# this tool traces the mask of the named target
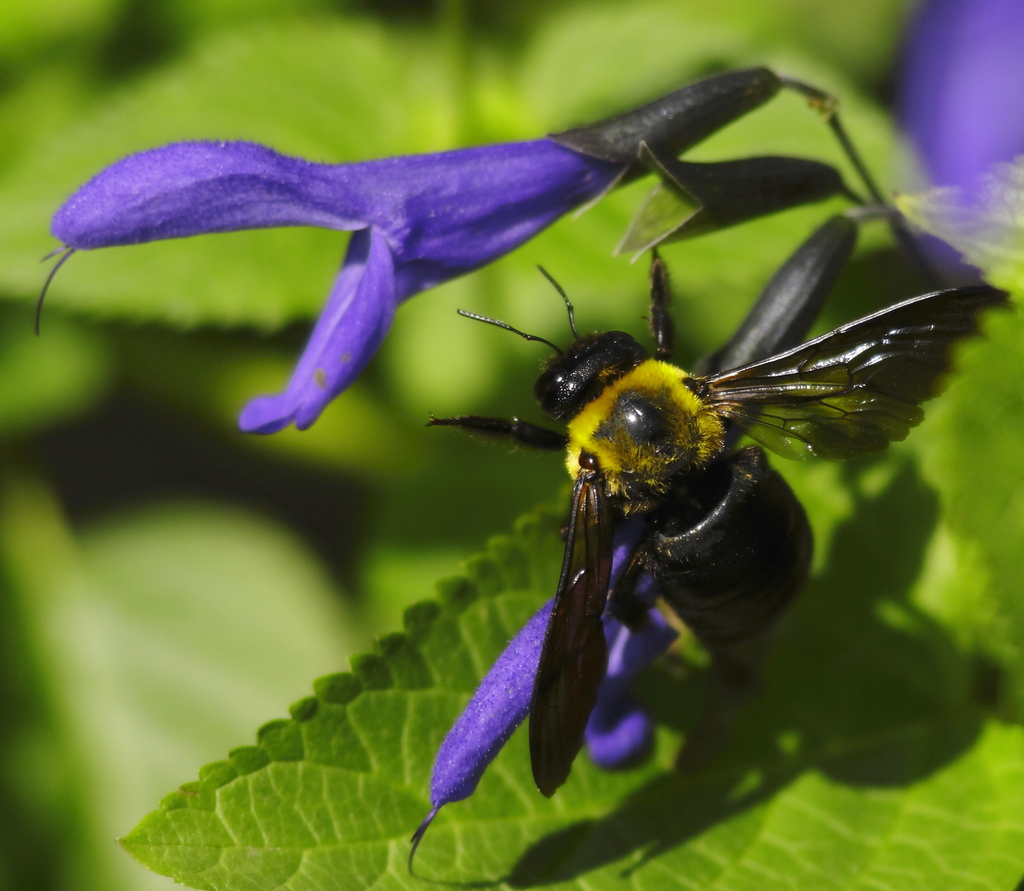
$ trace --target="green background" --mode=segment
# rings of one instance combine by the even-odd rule
[[[423,425],[429,414],[482,413],[542,420],[530,394],[544,348],[457,317],[460,306],[559,342],[567,338],[563,306],[533,268],[541,262],[571,293],[580,327],[645,333],[647,267],[611,254],[648,185],[637,184],[550,230],[495,265],[407,302],[368,372],[307,432],[245,437],[234,423],[247,398],[281,389],[344,254],[344,234],[298,229],[212,236],[76,255],[54,280],[37,340],[31,329],[52,212],[86,178],[131,151],[186,138],[253,139],[310,159],[339,162],[538,136],[641,103],[711,71],[764,62],[840,95],[848,128],[887,191],[914,182],[888,112],[907,3],[874,0],[854,5],[798,0],[636,3],[199,0],[8,0],[0,6],[0,818],[0,889],[170,888],[121,850],[198,888],[408,887],[407,838],[424,813],[431,754],[493,656],[552,589],[558,561],[557,507],[518,523],[536,504],[564,504],[567,477],[558,457],[508,450]],[[567,787],[548,803],[530,788],[524,741],[516,736],[470,801],[445,808],[420,850],[419,875],[452,882],[706,888],[1014,888],[1024,872],[1024,597],[1021,322],[1007,312],[989,319],[987,337],[958,352],[959,371],[920,429],[881,458],[841,465],[776,462],[806,504],[816,533],[815,578],[784,624],[759,697],[741,710],[735,735],[709,769],[687,776],[672,767],[705,690],[699,655],[683,649],[643,678],[641,693],[661,721],[656,755],[638,771],[603,775],[581,758]],[[778,264],[840,202],[800,210],[664,249],[673,275],[680,365],[721,344]],[[795,96],[786,95],[691,152],[693,160],[789,152],[845,165],[826,130]],[[922,290],[878,227],[869,229],[816,329],[822,331]],[[1020,250],[1000,251],[996,284],[1019,282]]]

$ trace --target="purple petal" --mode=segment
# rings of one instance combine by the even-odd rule
[[[314,422],[329,402],[360,374],[390,329],[397,303],[393,257],[383,237],[376,229],[361,229],[352,236],[346,257],[328,300],[286,390],[278,395],[258,398],[249,403],[240,415],[239,426],[247,432],[272,433],[294,423],[298,429],[306,429]]]
[[[610,587],[614,588],[620,576],[625,570],[634,553],[646,526],[646,521],[641,517],[635,517],[619,523],[616,527],[613,542],[613,559],[610,577]],[[655,594],[648,595],[646,587],[641,593],[639,586],[635,593],[645,598],[649,605],[653,603]],[[642,583],[647,576],[641,576]]]
[[[972,186],[977,176],[995,161],[1008,161],[1024,150],[1024,117],[1019,112],[1024,103],[1024,4],[1017,0],[931,0],[921,7],[909,26],[900,100],[902,123],[918,149],[933,185]]]
[[[344,178],[334,175],[342,169],[285,156],[261,145],[243,142],[194,142],[176,144],[132,155],[106,168],[77,191],[54,216],[51,233],[71,248],[84,249],[142,243],[156,240],[243,229],[302,225],[345,230],[366,226],[363,208],[349,195]]]
[[[369,217],[386,231],[397,258],[396,271],[401,299],[484,265],[523,243],[562,215],[598,195],[613,181],[621,166],[581,155],[547,139],[530,142],[488,146],[441,154],[380,161],[364,167],[366,176],[376,182],[378,201]]]
[[[129,156],[105,169],[75,193],[54,216],[52,231],[57,238],[75,249],[88,249],[241,229],[302,225],[349,231],[375,224],[386,234],[396,258],[409,265],[401,277],[402,298],[483,264],[521,243],[568,210],[599,194],[618,172],[619,166],[586,157],[546,139],[439,153],[336,165],[313,163],[246,142],[205,142],[179,143]]]
[[[632,632],[616,620],[607,621],[605,629],[609,645],[609,661],[608,672],[598,692],[598,700],[586,730],[586,739],[590,756],[597,765],[609,769],[628,765],[647,752],[653,740],[653,722],[629,693],[629,688],[635,676],[668,648],[677,635],[657,609],[648,611],[646,622],[638,632]]]
[[[430,787],[430,799],[435,811],[444,804],[465,799],[474,792],[484,771],[528,713],[541,649],[553,600],[538,610],[511,642],[489,671],[464,711],[443,741],[435,760]]]

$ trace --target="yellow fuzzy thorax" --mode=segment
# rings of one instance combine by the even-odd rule
[[[669,363],[648,359],[604,389],[598,397],[584,407],[569,423],[567,468],[572,479],[579,473],[579,456],[584,451],[596,457],[605,478],[609,494],[622,496],[626,491],[622,474],[645,481],[653,495],[664,494],[669,473],[678,470],[679,455],[684,456],[689,466],[700,467],[722,449],[724,442],[724,429],[721,417],[682,382],[692,375]],[[619,396],[627,393],[639,393],[664,406],[662,414],[670,432],[665,448],[635,443],[624,430],[608,429]],[[667,452],[674,456],[674,465],[666,457]]]

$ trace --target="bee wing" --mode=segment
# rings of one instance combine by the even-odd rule
[[[612,520],[600,473],[595,470],[580,470],[574,486],[566,548],[559,582],[545,636],[531,701],[529,735],[533,774],[538,789],[548,798],[567,779],[572,763],[582,744],[584,732],[597,698],[597,689],[607,670],[607,649],[602,616],[608,593],[612,559]]]
[[[902,440],[924,417],[919,404],[935,395],[938,379],[949,367],[952,344],[977,330],[977,313],[984,308],[1006,304],[1006,293],[987,286],[973,286],[933,292],[901,303],[845,325],[786,352],[699,380],[708,402],[722,415],[739,423],[750,437],[782,456],[799,459],[809,454],[831,459],[850,457],[882,449],[888,442]]]

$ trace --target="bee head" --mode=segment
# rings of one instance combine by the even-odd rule
[[[542,409],[549,417],[563,421],[569,421],[587,404],[597,397],[607,385],[631,371],[648,358],[648,353],[630,334],[619,331],[611,331],[601,334],[593,334],[578,340],[564,351],[551,358],[535,384],[534,393]]]

